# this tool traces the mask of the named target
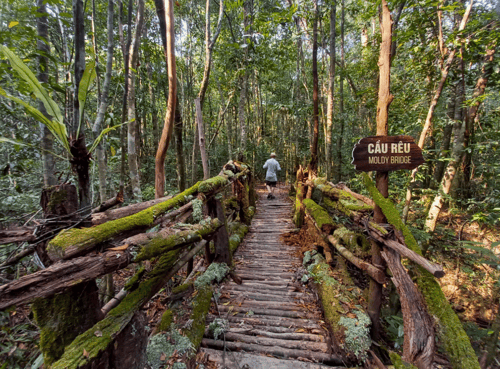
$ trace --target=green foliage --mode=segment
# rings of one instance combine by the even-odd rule
[[[404,322],[402,317],[398,315],[391,315],[393,316],[388,316],[384,318],[387,324],[386,329],[387,333],[389,337],[394,343],[394,347],[397,349],[403,346],[404,338]]]

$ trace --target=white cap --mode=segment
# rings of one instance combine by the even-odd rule
[[[276,157],[276,153],[273,152],[269,155],[272,157]]]

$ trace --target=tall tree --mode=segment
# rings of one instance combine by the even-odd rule
[[[138,151],[137,153],[138,139],[137,135],[138,127],[136,108],[135,88],[136,80],[136,72],[139,56],[139,47],[141,40],[142,32],[142,28],[144,21],[144,0],[138,0],[138,4],[135,35],[131,44],[129,54],[128,63],[129,72],[127,76],[128,80],[128,99],[127,106],[128,124],[127,141],[129,173],[134,197],[140,200],[142,196],[140,185],[140,176],[138,162]]]
[[[430,231],[434,231],[436,227],[437,219],[444,204],[445,198],[456,185],[456,173],[461,162],[464,151],[464,144],[467,122],[474,122],[477,115],[480,103],[478,98],[484,94],[488,80],[493,72],[493,63],[496,46],[496,39],[488,48],[484,60],[482,68],[482,72],[476,84],[473,95],[473,103],[470,107],[467,113],[466,122],[461,122],[454,130],[454,143],[451,155],[451,159],[448,163],[438,193],[435,197],[429,211],[425,224],[425,228]]]
[[[318,75],[317,60],[318,44],[317,40],[319,11],[317,0],[314,0],[314,9],[313,32],[313,41],[312,64],[313,90],[313,134],[310,143],[310,149],[311,157],[309,165],[309,176],[313,176],[317,174],[318,164],[318,150],[319,128],[319,98]]]
[[[344,117],[344,84],[345,62],[345,41],[344,37],[345,33],[344,31],[345,19],[345,11],[344,0],[342,0],[341,5],[341,63],[340,61],[341,71],[339,85],[339,93],[340,97],[339,102],[339,130],[337,138],[336,157],[336,162],[335,181],[340,183],[342,176],[342,148],[345,122]]]
[[[426,118],[418,143],[418,146],[423,149],[427,135],[432,126],[432,121],[434,114],[436,108],[442,92],[455,56],[457,49],[453,49],[448,56],[446,63],[441,70],[441,79],[432,98]],[[408,216],[410,203],[411,203],[412,192],[412,188],[415,182],[415,178],[418,168],[416,168],[412,171],[411,178],[411,182],[407,190],[405,205],[403,212],[403,220],[406,222]],[[464,14],[461,22],[458,31],[463,31],[468,20],[472,8],[473,0],[471,0]]]
[[[48,83],[49,79],[48,68],[48,56],[50,52],[50,48],[48,42],[49,38],[48,31],[48,20],[46,3],[42,0],[37,0],[38,13],[37,22],[37,31],[38,35],[37,44],[37,48],[39,52],[38,60],[39,68],[38,80],[43,84]],[[42,135],[42,140],[41,144],[42,152],[43,174],[44,186],[51,186],[56,184],[55,173],[55,162],[53,154],[52,156],[54,137],[46,125],[40,123],[39,125]],[[48,117],[44,104],[41,101],[38,106],[41,113]]]
[[[174,23],[173,0],[165,0],[165,33],[166,45],[165,52],[168,74],[169,87],[167,109],[162,134],[156,155],[155,162],[155,197],[159,198],[164,196],[165,180],[164,164],[167,150],[173,131],[175,116],[175,110],[177,94],[176,67],[175,54],[175,40]]]
[[[71,162],[73,170],[77,173],[79,188],[79,205],[83,215],[90,214],[91,208],[89,171],[90,155],[87,150],[85,141],[84,126],[80,119],[80,110],[79,97],[80,84],[85,68],[85,41],[84,18],[84,8],[82,0],[73,0],[73,16],[75,33],[74,38],[74,47],[75,51],[74,55],[74,84],[73,107],[73,115],[69,125],[69,139],[70,149],[72,156]]]
[[[113,0],[108,0],[107,32],[108,41],[107,50],[106,71],[99,108],[96,120],[93,126],[94,137],[97,137],[102,128],[106,111],[108,107],[108,99],[111,82],[113,61],[114,45],[113,23],[114,11]],[[104,145],[101,141],[96,148],[99,177],[99,190],[101,203],[107,200],[106,183],[106,170],[105,149]]]
[[[330,178],[332,169],[332,165],[331,161],[332,155],[332,134],[334,111],[334,92],[335,90],[334,85],[335,79],[336,45],[336,1],[333,0],[331,4],[330,15],[330,55],[328,87],[327,104],[327,113],[326,132],[325,139],[326,143],[325,150],[325,154],[327,178]]]

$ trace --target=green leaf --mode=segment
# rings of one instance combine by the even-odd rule
[[[79,109],[80,116],[79,119],[79,123],[76,137],[79,137],[80,128],[82,124],[84,114],[84,110],[87,97],[89,89],[96,77],[95,62],[93,59],[86,67],[81,79],[78,91]]]
[[[1,95],[23,106],[28,114],[41,123],[47,126],[56,139],[61,143],[66,150],[70,153],[70,151],[66,128],[64,124],[49,119],[37,109],[24,101],[20,99],[13,96],[9,95],[0,87],[0,95]]]
[[[11,21],[8,26],[9,29],[14,27],[18,25],[20,23],[17,21]]]
[[[128,122],[127,122],[111,127],[109,127],[101,131],[101,132],[92,145],[88,151],[90,154],[96,148],[104,136],[104,135],[113,130],[125,124],[128,124]]]
[[[24,81],[30,85],[37,98],[42,101],[48,114],[54,118],[58,123],[63,124],[63,117],[59,108],[56,103],[49,95],[39,82],[35,76],[19,57],[12,52],[7,46],[1,45],[0,49],[9,60],[12,66]]]
[[[14,145],[28,147],[38,149],[40,149],[34,145],[17,141],[8,138],[2,137],[0,135],[0,143],[9,143]],[[49,150],[41,149],[43,151],[51,153],[54,156],[59,158],[63,160],[67,160],[68,159],[55,153]]]

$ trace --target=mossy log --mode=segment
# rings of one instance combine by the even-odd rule
[[[336,248],[340,255],[341,255],[350,262],[360,269],[364,271],[373,279],[379,283],[382,284],[386,283],[386,277],[384,271],[361,259],[357,257],[351,252],[341,244],[339,236],[334,235],[328,237],[328,241]]]
[[[454,369],[479,369],[480,367],[478,360],[467,335],[464,330],[460,321],[447,300],[440,286],[432,274],[419,266],[414,270],[416,283],[426,302],[429,312],[436,318],[438,326],[437,335],[443,346]],[[399,214],[393,203],[388,199],[384,198],[376,188],[373,182],[367,174],[363,173],[364,183],[375,202],[381,208],[389,223],[403,233],[406,245],[415,252],[421,255],[421,251],[415,239],[407,227],[403,223]]]
[[[230,233],[229,242],[229,249],[232,256],[242,241],[244,237],[249,230],[249,227],[245,224],[238,222],[233,222],[228,225],[229,233]]]
[[[323,195],[327,197],[340,203],[342,207],[346,208],[346,209],[358,212],[364,212],[373,210],[373,206],[357,198],[350,190],[348,191],[344,189],[333,187],[327,182],[325,178],[318,178],[313,179],[312,181],[307,181],[307,184],[313,186],[321,191]]]
[[[46,298],[61,292],[82,282],[90,281],[98,277],[123,268],[130,264],[132,257],[127,251],[110,251],[100,254],[93,254],[54,264],[47,268],[32,274],[26,275],[17,280],[7,284],[0,286],[0,309],[4,309],[10,306],[27,303],[36,298]]]
[[[188,196],[196,194],[201,183],[198,183],[171,199],[152,206],[133,215],[123,218],[115,220],[89,228],[64,230],[52,240],[48,244],[47,251],[50,258],[54,261],[72,258],[87,252],[100,243],[110,240],[121,233],[135,229],[143,229],[152,226],[156,218],[164,214],[168,211],[174,208],[182,205],[189,201]]]
[[[98,359],[100,355],[112,345],[116,336],[128,325],[137,310],[139,309],[157,293],[170,278],[174,275],[198,252],[203,248],[204,243],[200,243],[190,251],[186,253],[179,259],[180,251],[179,249],[169,251],[162,255],[152,271],[148,273],[144,273],[143,280],[137,286],[135,290],[131,291],[117,307],[110,311],[107,317],[79,336],[68,346],[60,360],[54,364],[53,369],[75,369],[80,368]],[[88,355],[83,355],[84,348]]]
[[[303,204],[306,210],[313,218],[318,228],[327,235],[331,234],[336,227],[331,217],[326,210],[311,199],[304,199]]]
[[[223,224],[219,219],[212,219],[206,224],[193,225],[193,229],[179,232],[166,237],[158,236],[151,239],[148,243],[144,244],[142,249],[133,261],[136,262],[151,259],[175,248],[179,248],[192,243],[201,241],[204,238],[216,232],[217,229],[223,225]]]
[[[92,225],[97,225],[105,223],[109,221],[118,219],[135,214],[152,206],[169,200],[173,197],[171,196],[167,196],[161,198],[143,202],[129,205],[116,209],[99,212],[92,214]]]
[[[294,223],[297,228],[301,228],[303,224],[304,220],[305,209],[303,203],[305,195],[305,186],[303,182],[304,177],[304,173],[302,167],[299,167],[299,169],[297,172],[297,181],[295,201],[295,210],[293,220]]]
[[[52,364],[62,356],[66,348],[75,338],[79,334],[86,331],[101,319],[101,313],[99,307],[98,290],[95,281],[89,281],[73,286],[61,294],[47,298],[40,298],[35,300],[32,305],[32,309],[35,321],[40,330],[40,348],[44,356],[44,362],[45,368],[50,368]]]

